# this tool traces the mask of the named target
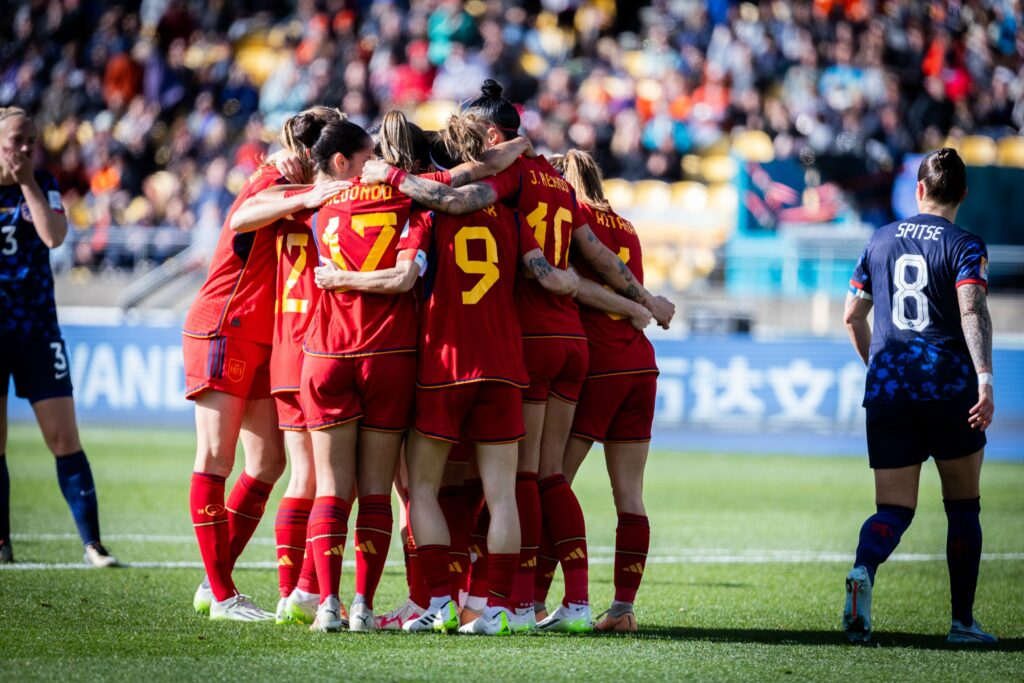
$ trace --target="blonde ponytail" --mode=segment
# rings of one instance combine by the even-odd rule
[[[611,211],[611,206],[603,194],[602,174],[599,166],[590,154],[581,150],[571,149],[563,156],[554,156],[550,161],[568,183],[575,189],[578,200],[594,208],[604,211]]]

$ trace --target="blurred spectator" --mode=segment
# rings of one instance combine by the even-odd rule
[[[413,117],[429,100],[460,101],[477,96],[483,79],[496,77],[522,109],[523,128],[541,151],[558,153],[573,145],[592,151],[610,177],[682,179],[682,155],[720,150],[734,130],[761,129],[773,137],[777,155],[858,154],[879,170],[893,171],[908,157],[956,135],[979,132],[996,137],[1019,134],[1024,124],[1024,4],[1016,0],[883,0],[879,2],[704,2],[656,0],[640,8],[598,0],[543,0],[539,2],[436,0],[305,0],[245,3],[144,0],[140,3],[84,3],[77,0],[13,0],[0,27],[0,106],[17,105],[35,112],[47,163],[61,183],[72,220],[81,231],[74,243],[78,262],[116,268],[168,257],[188,241],[209,245],[238,186],[263,160],[285,119],[313,103],[340,107],[356,122],[368,127],[390,108],[401,107]],[[124,241],[114,237],[118,225],[136,226]],[[426,120],[437,122],[444,113],[432,110]]]

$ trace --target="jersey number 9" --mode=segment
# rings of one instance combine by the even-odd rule
[[[501,275],[498,266],[498,246],[489,229],[485,227],[463,227],[456,233],[454,242],[455,250],[455,262],[463,272],[472,275],[482,275],[481,279],[469,290],[462,292],[462,303],[466,305],[477,304],[497,281]],[[473,260],[469,258],[469,244],[470,240],[483,240],[485,248],[485,260]]]

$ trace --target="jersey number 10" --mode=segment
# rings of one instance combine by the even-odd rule
[[[923,290],[927,286],[929,279],[926,260],[923,255],[905,254],[898,258],[895,264],[893,277],[896,290],[892,302],[892,319],[897,328],[904,330],[920,331],[928,327],[930,323],[929,302]]]

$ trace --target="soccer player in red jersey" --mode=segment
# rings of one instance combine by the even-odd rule
[[[215,250],[207,279],[188,312],[183,330],[187,396],[196,403],[197,453],[190,491],[190,510],[207,574],[194,599],[195,609],[216,619],[255,621],[273,618],[236,591],[231,575],[233,566],[262,517],[268,495],[285,466],[282,439],[276,425],[276,407],[270,395],[269,366],[273,328],[274,285],[276,261],[273,229],[239,232],[229,229],[230,217],[241,203],[269,186],[286,182],[281,172],[271,164],[265,164],[253,175],[234,202]],[[241,436],[247,464],[226,502],[224,494],[225,479],[233,467],[235,446]],[[291,133],[299,114],[287,122],[281,139],[288,151],[301,159],[306,151]],[[336,189],[327,185],[305,198],[315,206]]]
[[[516,624],[529,629],[533,621],[533,571],[541,528],[541,511],[557,548],[566,580],[566,594],[562,607],[537,626],[546,630],[589,630],[590,623],[585,527],[581,508],[562,472],[562,462],[578,395],[587,371],[586,341],[573,298],[551,296],[527,280],[517,288],[516,305],[523,326],[526,363],[530,374],[530,385],[524,393],[524,416],[528,439],[521,445],[517,496],[523,528],[523,554],[520,563]],[[570,243],[575,245],[581,257],[616,291],[648,308],[662,325],[667,326],[675,310],[672,304],[661,297],[654,297],[635,281],[630,270],[596,238],[579,210],[572,190],[543,157],[523,158],[507,170],[487,180],[453,190],[422,178],[403,177],[399,189],[424,205],[453,214],[471,212],[501,200],[515,206],[534,233],[548,260],[558,269],[567,269]],[[513,105],[501,97],[501,87],[493,81],[486,81],[483,96],[469,104],[463,117],[480,116],[488,125],[488,145],[500,142],[517,130],[520,116]],[[364,170],[364,182],[394,181],[397,176],[379,163],[370,163]]]
[[[287,489],[279,504],[275,525],[280,597],[276,612],[276,624],[312,623],[320,599],[312,552],[307,547],[307,526],[315,492],[312,447],[299,397],[303,342],[310,319],[321,291],[314,283],[313,272],[317,262],[317,254],[310,228],[292,218],[291,213],[307,209],[308,193],[315,189],[311,185],[289,190],[287,199],[276,202],[268,201],[282,186],[274,185],[249,198],[232,213],[229,226],[236,231],[247,232],[275,224],[277,263],[274,310],[273,342],[269,370],[271,391],[276,405],[279,429],[283,432],[291,464],[291,474]],[[313,115],[299,115],[286,130],[307,152],[300,160],[304,167],[300,172],[302,179],[312,178],[315,172],[308,151],[314,146],[327,122],[341,119],[344,115],[335,109],[316,108]],[[335,188],[339,185],[331,181],[330,187]]]
[[[459,629],[464,632],[487,634],[510,633],[511,590],[519,560],[520,535],[515,498],[516,443],[524,436],[521,407],[521,391],[528,383],[512,296],[520,260],[540,283],[558,295],[574,294],[578,280],[572,271],[551,268],[528,226],[522,225],[507,207],[497,204],[460,216],[418,212],[414,231],[421,228],[430,234],[435,259],[429,265],[422,325],[417,383],[415,430],[410,436],[407,455],[410,483],[410,511],[417,553],[430,590],[430,606],[420,617],[404,624],[405,631],[455,630],[459,616],[452,598],[449,574],[450,536],[438,495],[450,449],[463,433],[476,444],[477,463],[492,520],[488,534],[490,595],[484,615]],[[402,185],[401,171],[392,168],[390,184]],[[350,284],[356,284],[358,274],[349,274]]]
[[[614,572],[615,599],[606,614],[594,627],[600,631],[637,631],[633,603],[644,571],[650,536],[650,528],[642,497],[644,472],[648,454],[654,411],[658,371],[653,347],[644,334],[629,319],[587,306],[580,306],[580,316],[588,338],[589,360],[587,376],[575,414],[564,463],[565,475],[571,482],[595,440],[603,444],[618,517]],[[564,156],[551,160],[554,166],[574,189],[587,222],[599,240],[618,255],[629,268],[637,282],[643,283],[642,251],[640,241],[632,224],[615,213],[603,194],[600,169],[590,155],[573,149]],[[546,566],[542,557],[538,569],[537,602],[544,602],[550,579],[541,580],[554,570],[555,560]],[[581,260],[577,265],[581,279],[601,284],[602,278]]]

